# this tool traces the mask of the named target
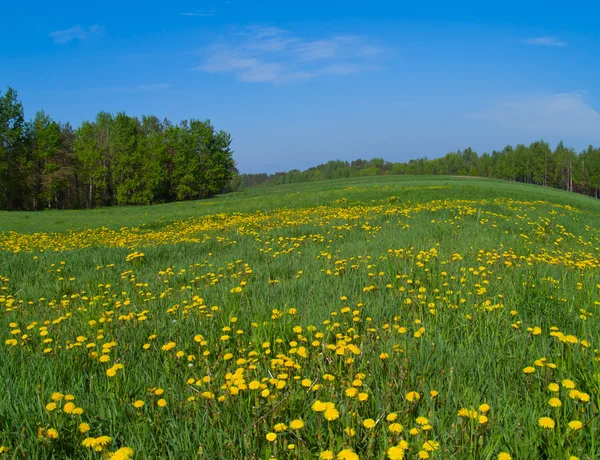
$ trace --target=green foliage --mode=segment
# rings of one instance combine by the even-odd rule
[[[515,147],[507,146],[503,150],[479,155],[469,147],[463,151],[451,152],[443,157],[430,160],[424,158],[411,160],[406,163],[389,163],[377,157],[371,160],[339,161],[331,161],[303,171],[294,170],[272,174],[244,174],[236,178],[235,189],[241,190],[248,187],[265,183],[278,184],[309,182],[327,179],[394,174],[468,176],[475,176],[501,179],[547,186],[599,197],[600,193],[600,148],[590,147],[579,155],[572,149],[566,148],[561,141],[553,152],[547,142],[539,141],[527,146],[520,144]]]
[[[38,112],[32,122],[25,124],[22,106],[15,91],[10,88],[0,99],[0,209],[58,209],[120,205],[138,205],[209,197],[228,190],[236,170],[230,147],[232,137],[224,131],[216,131],[209,121],[190,120],[173,127],[168,120],[162,122],[155,116],[143,116],[141,120],[122,113],[115,115],[101,111],[93,122],[84,121],[75,132],[69,124],[61,125],[43,112]]]

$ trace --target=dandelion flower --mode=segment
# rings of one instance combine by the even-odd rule
[[[335,420],[339,418],[339,413],[337,409],[330,407],[324,411],[324,416],[326,420],[331,421]]]
[[[87,437],[82,441],[81,445],[84,447],[90,448],[94,447],[95,441],[96,441],[95,438],[91,437]]]
[[[277,438],[277,434],[272,432],[268,432],[266,436],[266,440],[270,442],[274,442]]]
[[[579,430],[583,427],[583,423],[582,422],[577,420],[573,420],[568,423],[568,425],[570,429],[575,431]]]
[[[551,418],[549,417],[541,417],[538,421],[538,425],[543,428],[550,429],[554,429],[555,425],[555,421]]]
[[[397,413],[391,413],[387,415],[386,418],[387,421],[391,422],[395,421],[398,417]]]
[[[342,460],[359,460],[359,456],[351,449],[345,449],[341,451],[337,454],[337,459]]]
[[[562,402],[558,398],[554,397],[549,399],[548,403],[550,406],[555,408],[560,407],[562,406]]]
[[[406,398],[409,402],[418,401],[420,400],[420,395],[419,393],[415,391],[411,391],[406,394]]]
[[[127,447],[123,447],[108,456],[109,460],[130,460],[132,457],[134,452],[131,448]]]
[[[401,433],[403,430],[403,426],[399,423],[393,423],[388,426],[388,431],[392,433]]]
[[[80,433],[84,434],[90,431],[90,426],[88,423],[82,422],[84,423],[80,423],[78,428],[79,428]]]
[[[304,423],[301,419],[297,419],[290,422],[290,428],[294,430],[298,430],[304,427]]]
[[[498,455],[497,460],[512,460],[512,456],[509,453],[505,452],[500,452]]]
[[[390,460],[403,460],[405,455],[405,450],[401,448],[398,446],[393,446],[388,449],[387,455]]]
[[[365,419],[362,424],[363,424],[364,427],[368,429],[372,429],[375,426],[376,422],[372,419]]]

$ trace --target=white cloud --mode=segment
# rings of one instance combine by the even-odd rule
[[[537,37],[525,39],[524,38],[523,43],[531,45],[547,46],[551,46],[558,47],[566,46],[567,43],[555,37],[549,36],[544,36],[542,37]]]
[[[68,29],[51,32],[49,36],[53,38],[53,42],[57,44],[64,44],[76,39],[83,40],[93,35],[99,34],[103,31],[103,27],[99,25],[93,25],[89,27],[84,27],[77,25],[73,27]]]
[[[492,123],[494,128],[526,136],[557,138],[585,138],[591,141],[600,138],[600,113],[589,104],[584,94],[580,92],[569,92],[555,94],[531,96],[508,100],[497,104],[488,110],[473,114],[473,117],[487,124]]]
[[[229,73],[235,75],[238,80],[246,82],[268,82],[276,84],[311,79],[326,75],[344,75],[378,68],[375,61],[383,53],[381,49],[371,44],[363,37],[342,35],[312,40],[293,35],[285,30],[273,27],[248,27],[241,32],[235,33],[230,40],[222,40],[204,49],[205,61],[196,70],[213,73]]]

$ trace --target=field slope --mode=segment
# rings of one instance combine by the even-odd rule
[[[0,375],[0,454],[10,458],[261,458],[595,459],[599,457],[600,321],[600,203],[587,197],[534,186],[481,179],[391,176],[256,188],[204,201],[96,210],[0,213]]]

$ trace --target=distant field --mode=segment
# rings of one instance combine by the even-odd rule
[[[4,352],[0,356],[0,453],[8,458],[230,458],[235,459],[304,458],[570,459],[600,458],[600,317],[600,202],[588,197],[535,186],[473,178],[389,176],[254,188],[208,200],[143,207],[117,207],[87,211],[0,212],[0,328]]]

